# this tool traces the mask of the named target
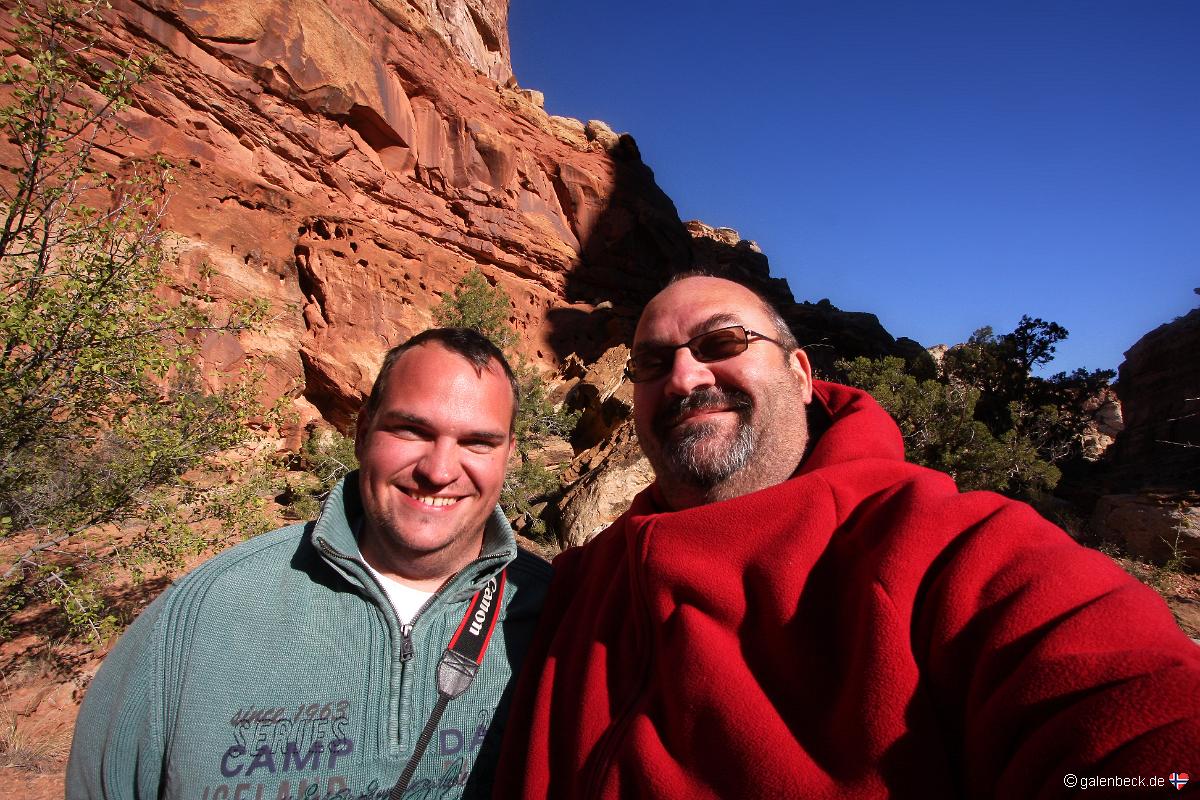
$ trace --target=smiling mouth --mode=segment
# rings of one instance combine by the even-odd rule
[[[711,386],[698,389],[685,397],[673,399],[664,405],[655,416],[654,427],[660,436],[667,436],[672,431],[682,426],[690,420],[702,421],[705,416],[725,412],[733,412],[746,421],[753,406],[753,402],[749,395],[739,390]]]
[[[403,490],[405,494],[423,505],[435,508],[446,507],[454,505],[462,498],[456,497],[421,495],[408,490]]]
[[[732,409],[721,407],[711,406],[706,407],[691,409],[684,412],[669,422],[669,427],[676,427],[686,422],[719,413],[734,411]]]

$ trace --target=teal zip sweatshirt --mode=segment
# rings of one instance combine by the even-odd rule
[[[488,797],[515,671],[525,654],[551,575],[549,564],[519,549],[499,507],[487,522],[482,554],[447,583],[403,631],[386,595],[364,565],[353,530],[362,512],[354,473],[330,495],[317,521],[267,533],[216,556],[166,590],[126,631],[93,680],[80,711],[67,772],[67,800],[150,798],[193,800],[306,800],[386,798],[405,765],[437,699],[435,668],[477,589],[507,568],[498,624],[474,682],[463,695],[451,701],[404,796],[408,798]]]

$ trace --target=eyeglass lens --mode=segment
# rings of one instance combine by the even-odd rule
[[[655,379],[669,371],[675,351],[685,346],[699,362],[709,363],[730,358],[745,351],[748,345],[747,332],[740,325],[706,332],[695,337],[682,345],[657,348],[638,355],[629,362],[629,371],[634,381],[643,381]]]
[[[699,335],[688,342],[688,348],[700,362],[711,362],[729,358],[742,352],[746,349],[747,341],[745,330],[740,327],[733,327],[715,330]]]

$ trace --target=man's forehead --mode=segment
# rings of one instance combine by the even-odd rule
[[[429,364],[436,364],[440,366],[470,368],[482,381],[486,372],[506,379],[503,368],[495,358],[489,358],[485,365],[481,367],[472,362],[468,357],[436,341],[428,341],[413,347],[401,354],[393,367],[393,372],[402,369],[427,369]]]
[[[683,341],[675,341],[675,334],[666,331],[640,330],[635,338],[634,349],[642,349],[662,345],[671,345],[680,344],[700,334],[721,328],[740,325],[749,327],[749,325],[739,313],[721,311],[691,322],[679,321],[682,326],[680,335],[684,337]],[[676,326],[667,326],[673,329]]]
[[[770,322],[761,300],[752,292],[740,285],[723,279],[705,278],[690,278],[670,286],[653,299],[640,319],[634,339],[635,347],[660,344],[678,344],[698,334],[717,328],[738,325],[749,327],[760,327]]]
[[[465,356],[436,342],[426,342],[401,354],[387,377],[385,389],[390,392],[395,386],[398,390],[415,381],[431,379],[434,374],[472,385],[472,396],[477,394],[476,384],[483,384],[511,394],[508,380],[502,366],[493,358],[489,360],[481,368]]]
[[[414,347],[400,355],[387,377],[381,395],[379,417],[420,419],[427,426],[432,426],[431,419],[449,420],[455,413],[472,422],[464,427],[478,427],[480,431],[497,420],[503,420],[503,425],[490,425],[494,429],[508,432],[515,409],[513,391],[502,365],[492,357],[481,368],[465,356],[436,342],[427,342]]]

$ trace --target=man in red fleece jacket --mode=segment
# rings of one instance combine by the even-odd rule
[[[694,276],[675,281],[650,302],[639,323],[627,372],[635,384],[635,428],[657,478],[614,525],[585,546],[562,554],[513,707],[496,797],[1053,797],[1083,789],[1173,788],[1190,768],[1200,774],[1200,650],[1181,633],[1161,601],[1100,554],[1080,547],[1027,506],[987,492],[960,494],[949,476],[906,463],[897,425],[860,390],[813,380],[807,359],[778,315],[752,291],[724,279]]]

